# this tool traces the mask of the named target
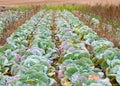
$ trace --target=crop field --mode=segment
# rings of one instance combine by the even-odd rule
[[[108,5],[103,6],[97,5],[98,6],[84,5],[67,5],[63,6],[63,5],[58,6],[42,5],[21,6],[9,7],[11,6],[5,7],[1,7],[0,18],[0,86],[120,86],[120,21],[119,13],[120,9],[120,5],[116,6],[116,4],[108,6]],[[11,0],[11,3],[7,3],[13,5],[17,3],[13,0]],[[20,6],[22,0],[17,2]],[[47,0],[40,0],[41,2],[45,2]],[[62,4],[67,3],[67,1],[63,1]],[[58,2],[54,1],[54,3],[58,3]],[[99,8],[99,11],[96,9]],[[113,13],[110,9],[112,9]],[[26,4],[27,2],[23,3]]]

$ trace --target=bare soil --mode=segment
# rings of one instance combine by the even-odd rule
[[[77,4],[87,4],[94,5],[98,3],[98,4],[102,4],[102,5],[107,4],[111,5],[109,4],[119,5],[120,4],[120,0],[0,0],[0,6],[9,6],[24,5],[34,5],[39,4],[44,5],[42,4],[49,5],[62,5]]]

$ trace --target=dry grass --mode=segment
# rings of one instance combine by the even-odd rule
[[[91,15],[91,16],[99,18],[101,21],[112,24],[115,28],[116,27],[120,26],[120,5],[117,6],[113,5],[108,6],[108,5],[103,6],[99,5],[92,6],[88,5],[86,5],[81,8],[79,8],[79,12],[80,11],[87,14]]]

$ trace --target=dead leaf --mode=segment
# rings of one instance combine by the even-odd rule
[[[93,75],[89,75],[88,79],[91,80],[98,80],[100,77],[98,75],[94,74]]]
[[[63,86],[71,86],[71,84],[67,79],[65,76],[64,79],[63,77],[61,81]]]

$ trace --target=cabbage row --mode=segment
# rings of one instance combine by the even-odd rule
[[[81,35],[79,33],[77,29],[78,27],[82,27],[83,25],[83,23],[81,22],[70,13],[66,11],[64,12],[58,12],[58,15],[56,16],[62,16],[64,17],[59,17],[56,19],[57,31],[57,36],[59,37],[60,41],[60,50],[62,55],[61,58],[61,63],[62,63],[59,67],[60,71],[59,69],[60,76],[58,76],[61,80],[61,84],[64,86],[111,86],[109,79],[104,77],[104,73],[100,70],[94,67],[94,63],[93,65],[91,58],[90,60],[90,54],[87,49],[85,45],[87,43],[81,39]],[[67,22],[65,19],[65,17],[68,20]]]
[[[87,49],[91,51],[92,52],[90,58],[91,56],[91,61],[93,62],[95,67],[99,68],[99,70],[105,70],[105,74],[103,75],[104,76],[100,75],[98,80],[93,80],[96,82],[90,84],[90,81],[89,84],[91,86],[111,86],[109,79],[111,79],[111,80],[115,78],[119,85],[120,83],[120,51],[118,48],[114,48],[114,44],[106,39],[104,38],[99,38],[98,36],[92,29],[85,25],[76,17],[71,13],[66,11],[64,11],[58,14],[64,17],[64,19],[61,19],[62,22],[65,22],[61,24],[59,23],[61,26],[57,29],[61,28],[61,32],[63,27],[67,29],[67,33],[64,33],[66,39],[66,34],[68,33],[71,37],[72,43],[74,44],[79,37],[82,43],[83,42]],[[89,85],[85,83],[88,83],[87,80],[89,81],[89,77],[91,74],[89,74],[88,70],[90,69],[88,68],[92,69],[91,67],[87,68],[87,73],[89,76],[83,75],[82,74],[81,72],[85,70],[84,69],[80,70],[80,74],[79,72],[78,74],[78,69],[75,69],[75,66],[72,67],[74,67],[72,71],[71,69],[71,76],[72,76],[76,77],[79,76],[78,80],[79,82],[78,83],[84,85],[82,86],[87,86]],[[79,59],[84,58],[85,60],[86,56],[80,56],[79,53],[77,58],[73,55],[75,54],[69,54],[71,55],[67,57],[73,60],[77,59],[78,57]],[[81,66],[84,68],[88,67],[87,66],[87,63],[90,63],[88,62],[84,62],[84,60],[81,60],[81,61],[77,63],[82,63],[83,61],[85,66]],[[74,38],[75,35],[73,34],[77,34],[79,36]],[[71,81],[73,79],[71,78],[66,78]],[[63,56],[63,60],[65,58],[66,54]],[[64,20],[65,18],[68,21],[68,23]],[[102,78],[105,78],[105,76],[109,77],[105,79]],[[66,48],[68,49],[68,50],[73,48]],[[76,48],[75,50],[73,49],[73,52],[75,52]],[[76,74],[77,72],[77,75],[76,76],[73,74]],[[73,80],[76,80],[74,77]],[[64,29],[63,32],[65,32]],[[77,67],[80,68],[82,68],[81,67]],[[69,29],[71,28],[72,30]],[[96,73],[95,70],[94,72]],[[81,83],[82,82],[83,82],[83,84]],[[67,45],[66,43],[65,45]],[[86,59],[85,61],[87,61]],[[70,63],[72,63],[71,61]],[[82,76],[82,80],[81,78]],[[92,78],[94,79],[94,77]],[[61,37],[60,38],[61,40]],[[81,80],[81,82],[80,81]]]
[[[24,12],[18,11],[14,11],[11,10],[7,11],[0,13],[0,34],[2,34],[4,30],[4,29],[8,24],[16,21],[22,16],[23,16]]]
[[[44,11],[41,11],[38,13],[34,16],[28,21],[20,27],[19,27],[17,31],[10,36],[7,40],[7,42],[5,46],[1,49],[5,49],[3,50],[1,50],[1,54],[0,63],[1,63],[0,67],[1,75],[0,84],[3,86],[7,85],[12,86],[25,86],[30,83],[34,82],[36,82],[32,84],[38,84],[35,86],[40,86],[39,83],[35,83],[38,82],[41,80],[41,83],[43,83],[43,85],[41,86],[45,86],[44,83],[48,85],[50,83],[49,79],[45,73],[44,75],[44,72],[50,67],[50,65],[46,59],[41,60],[39,59],[43,57],[39,55],[45,54],[48,52],[44,53],[44,50],[43,52],[42,47],[37,49],[37,45],[36,48],[32,46],[35,46],[35,44],[32,44],[31,42],[31,39],[27,38],[31,35],[31,33],[36,31],[37,32],[40,29],[48,28],[44,26],[48,23],[50,23],[46,21],[47,16],[47,14],[45,19],[41,19],[44,13]],[[41,70],[41,72],[40,70],[32,66],[37,62],[41,63],[35,66],[41,66],[42,63],[43,65],[44,66],[40,68]],[[29,41],[32,45],[31,46],[31,47],[29,50],[30,44],[28,47],[28,43]],[[11,73],[10,75],[14,76],[12,77],[4,76],[7,75],[10,73]],[[44,20],[43,25],[41,24],[40,23],[41,20]],[[45,77],[42,82],[41,78],[42,79],[43,75]],[[45,28],[39,28],[39,24],[42,25],[40,26]],[[46,68],[46,70],[44,70],[43,71],[42,68]],[[40,34],[38,33],[36,33],[36,36]],[[40,43],[38,43],[39,48],[40,47]],[[36,57],[35,54],[37,55],[38,52],[38,56]],[[40,74],[39,76],[39,72],[37,71],[39,70],[40,72]],[[45,82],[47,82],[46,80],[48,79],[48,83]],[[34,75],[35,76],[37,77],[35,79]],[[31,49],[33,50],[31,52]],[[32,54],[33,51],[33,56]],[[37,75],[38,73],[38,76],[35,75]],[[36,30],[37,28],[38,30]],[[36,58],[34,58],[35,56]],[[35,52],[37,53],[34,53]],[[31,70],[32,69],[34,70]],[[45,76],[46,75],[46,78]]]
[[[15,86],[52,86],[55,82],[55,81],[52,77],[54,74],[54,69],[55,71],[54,67],[51,66],[51,64],[53,60],[52,56],[56,51],[55,44],[53,43],[51,38],[52,34],[51,30],[49,29],[51,29],[52,21],[52,11],[48,12],[47,13],[41,20],[37,25],[37,27],[35,31],[34,32],[33,38],[31,40],[30,46],[22,57],[20,65],[21,65],[25,68],[19,70],[17,73],[17,74],[19,77],[18,81],[16,82]],[[16,69],[16,66],[15,67]]]

